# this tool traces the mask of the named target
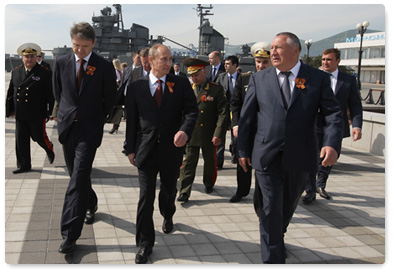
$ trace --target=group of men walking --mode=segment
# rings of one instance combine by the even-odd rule
[[[350,136],[347,112],[353,125],[352,135],[354,140],[361,138],[362,108],[354,78],[338,71],[340,53],[336,48],[323,52],[323,69],[331,75],[302,63],[299,59],[301,48],[298,36],[288,32],[278,33],[271,43],[257,43],[251,49],[257,72],[240,74],[237,70],[239,60],[234,56],[227,57],[223,65],[218,51],[209,54],[209,62],[193,58],[183,60],[192,83],[186,77],[169,73],[172,68],[172,54],[166,46],[158,44],[141,51],[139,56],[141,67],[126,71],[118,89],[113,65],[94,53],[95,33],[90,23],[77,23],[70,29],[73,52],[57,58],[52,71],[37,64],[36,57],[42,51],[36,44],[24,44],[18,49],[24,64],[13,71],[7,97],[6,116],[16,116],[16,148],[18,168],[14,174],[30,171],[30,137],[46,150],[50,164],[54,161],[53,146],[45,132],[45,124],[55,100],[58,104],[57,121],[58,133],[70,179],[65,197],[61,221],[61,233],[63,241],[59,248],[59,253],[72,253],[80,236],[83,224],[93,224],[98,201],[90,177],[97,148],[101,146],[104,123],[116,102],[124,103],[126,115],[126,134],[123,151],[132,165],[138,168],[140,191],[136,223],[136,244],[140,247],[135,259],[135,263],[146,263],[155,243],[153,212],[157,177],[160,181],[159,207],[163,220],[162,231],[167,234],[174,230],[173,216],[176,210],[175,201],[185,202],[189,200],[201,148],[204,161],[203,178],[206,194],[213,191],[218,171],[223,165],[226,133],[230,128],[232,161],[237,164],[237,190],[229,201],[238,202],[250,193],[252,169],[255,169],[256,191],[254,195],[254,205],[260,221],[262,263],[286,263],[284,236],[303,191],[307,192],[303,200],[308,203],[314,201],[316,191],[325,198],[330,198],[321,182],[315,188],[316,170],[320,168],[319,181],[327,179],[331,166],[335,164],[340,153],[342,137]],[[180,194],[177,198],[177,181]]]

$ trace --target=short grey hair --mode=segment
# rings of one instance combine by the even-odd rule
[[[283,36],[283,35],[288,37],[287,42],[289,45],[294,46],[298,46],[300,52],[302,49],[301,44],[299,38],[294,34],[290,32],[281,32],[277,34],[276,37],[279,36]]]

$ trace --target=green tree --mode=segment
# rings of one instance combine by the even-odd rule
[[[313,57],[309,57],[309,65],[318,69],[321,67],[322,63],[322,55],[320,55]],[[339,69],[339,71],[352,75],[355,72],[351,67],[347,66],[341,66],[340,64]],[[307,54],[306,54],[300,59],[306,64],[307,62]]]

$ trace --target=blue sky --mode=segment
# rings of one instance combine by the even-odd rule
[[[271,41],[276,33],[283,31],[292,31],[302,39],[310,39],[317,41],[350,29],[354,29],[357,23],[367,20],[371,23],[369,28],[385,31],[385,17],[388,13],[388,8],[381,4],[370,4],[366,1],[359,1],[360,4],[323,4],[319,5],[307,4],[254,4],[254,2],[245,2],[250,4],[223,4],[219,1],[212,1],[214,16],[207,16],[215,29],[228,38],[228,42],[233,45],[259,41]],[[76,1],[56,1],[62,4],[49,4],[37,1],[44,4],[19,4],[20,1],[7,1],[7,5],[3,6],[5,14],[5,45],[4,52],[14,54],[18,46],[26,42],[34,42],[38,44],[44,49],[51,49],[55,47],[70,46],[69,30],[73,22],[87,21],[91,23],[92,14],[99,15],[102,8],[113,5],[102,1],[94,1],[98,4],[68,4]],[[197,47],[198,41],[198,31],[199,19],[195,10],[196,4],[192,1],[182,1],[183,4],[165,2],[168,4],[131,4],[121,3],[130,1],[119,1],[122,5],[124,24],[125,28],[130,28],[133,22],[148,27],[152,36],[162,35],[185,45],[192,43]],[[165,43],[173,47],[179,47],[171,42]],[[160,19],[154,16],[159,13]],[[352,3],[358,1],[348,1]]]

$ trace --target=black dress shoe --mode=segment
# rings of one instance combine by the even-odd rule
[[[64,254],[71,253],[74,251],[76,243],[76,241],[73,241],[66,239],[61,243],[59,250],[58,250],[59,252]]]
[[[47,156],[50,164],[53,164],[55,157],[55,155],[53,151],[49,151],[51,152],[47,153]]]
[[[320,187],[317,188],[317,194],[318,192],[320,196],[328,200],[331,199],[330,195],[326,192],[324,188]]]
[[[307,192],[305,196],[304,196],[302,200],[303,200],[304,203],[310,203],[316,199],[316,193],[312,192]]]
[[[233,203],[240,202],[242,198],[243,197],[241,197],[236,194],[234,195],[233,195],[229,201]]]
[[[187,194],[186,193],[182,193],[178,196],[177,201],[182,202],[188,202],[189,198]]]
[[[163,232],[166,234],[170,233],[173,229],[174,226],[173,223],[172,219],[168,220],[165,219],[163,223],[162,228]]]
[[[96,205],[95,209],[91,210],[92,209],[87,209],[86,215],[84,220],[85,224],[93,224],[95,216],[95,212],[96,212],[98,208]]]
[[[152,247],[146,246],[142,246],[136,255],[135,259],[135,263],[138,264],[143,264],[147,263],[148,257],[152,252]]]
[[[20,168],[19,168],[13,171],[13,174],[16,174],[28,172],[32,169],[28,167],[22,167]]]
[[[213,187],[205,187],[205,192],[208,194],[213,192]]]
[[[109,134],[114,134],[114,132],[117,133],[118,131],[119,125],[114,124],[113,127],[109,132]]]

